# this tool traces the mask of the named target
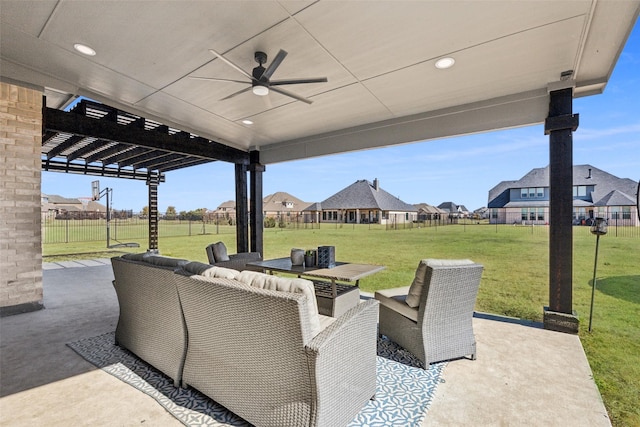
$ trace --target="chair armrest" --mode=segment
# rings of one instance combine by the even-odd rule
[[[317,396],[319,425],[346,425],[370,398],[375,395],[376,385],[377,329],[379,301],[368,300],[347,311],[328,327],[311,340],[305,348],[309,361],[309,365]]]
[[[238,260],[253,261],[257,261],[262,260],[261,254],[258,252],[240,252],[242,253],[233,254],[229,255],[230,260]]]

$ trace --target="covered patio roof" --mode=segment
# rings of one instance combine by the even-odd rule
[[[3,0],[1,9],[0,44],[1,76],[7,80],[45,89],[49,108],[61,108],[77,96],[84,96],[138,116],[246,152],[258,150],[262,164],[540,123],[548,116],[549,84],[560,81],[562,74],[575,86],[574,97],[602,93],[638,14],[639,2],[588,0],[545,2],[531,1],[373,2],[271,1],[197,2],[78,2],[51,0]],[[255,51],[267,53],[267,68],[281,48],[289,53],[272,75],[272,80],[327,77],[326,83],[277,86],[313,102],[309,104],[271,90],[267,97],[252,94],[249,79],[239,71],[252,72]],[[452,57],[456,62],[450,69],[437,69],[437,60]],[[93,48],[96,55],[85,56],[73,48],[79,43]]]

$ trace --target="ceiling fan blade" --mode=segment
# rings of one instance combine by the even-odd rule
[[[262,77],[267,77],[265,78],[270,79],[273,74],[281,63],[284,60],[288,53],[284,50],[280,49],[278,53],[271,63],[264,72]]]
[[[313,101],[295,94],[293,93],[280,88],[275,87],[271,87],[269,88],[275,92],[276,92],[295,99],[308,104],[311,104]]]
[[[226,100],[234,97],[238,95],[251,90],[252,88],[253,87],[249,86],[248,87],[233,93],[225,97],[220,99],[220,101]]]
[[[241,68],[230,61],[223,56],[219,53],[212,49],[209,49],[210,52],[227,64],[241,73],[247,77],[252,80],[254,80],[252,76]]]
[[[323,83],[328,82],[328,80],[325,76],[321,78],[296,79],[280,80],[271,80],[270,83],[271,86],[276,85],[300,84],[313,83]]]
[[[230,82],[240,83],[247,84],[251,82],[236,80],[231,79],[213,78],[207,77],[189,76],[190,79],[199,80],[211,81]]]

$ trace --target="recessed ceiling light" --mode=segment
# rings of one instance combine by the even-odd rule
[[[450,57],[446,57],[440,59],[436,61],[435,66],[436,68],[441,69],[447,69],[451,67],[455,64],[455,59],[454,59]]]
[[[80,43],[76,43],[75,45],[74,43],[74,49],[79,52],[85,55],[90,56],[94,56],[96,55],[96,51],[92,48],[86,45]]]
[[[246,119],[242,120],[242,123],[246,125],[252,125],[254,122],[250,120]]]

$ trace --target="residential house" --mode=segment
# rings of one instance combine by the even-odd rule
[[[448,212],[444,210],[426,203],[420,203],[414,205],[418,211],[417,212],[417,221],[423,221],[440,220],[447,217]]]
[[[106,218],[106,206],[87,197],[79,198],[68,198],[57,195],[48,195],[41,192],[41,210],[43,218],[50,217],[57,219],[83,219]]]
[[[573,224],[578,225],[590,225],[594,217],[602,217],[619,225],[639,225],[637,214],[637,182],[627,178],[619,178],[593,166],[587,164],[573,166]],[[501,182],[489,191],[490,223],[529,224],[547,224],[549,220],[549,166],[533,169],[519,180]]]
[[[463,205],[458,205],[452,202],[444,202],[437,206],[440,209],[446,212],[450,218],[462,218],[469,217],[470,213],[468,209]]]
[[[417,220],[417,211],[416,207],[403,201],[380,188],[378,179],[374,179],[373,183],[366,180],[359,180],[318,204],[312,206],[304,212],[311,213],[311,209],[316,209],[322,222],[365,223],[377,223],[384,224],[413,222]]]
[[[263,198],[263,213],[265,218],[271,217],[278,219],[284,219],[284,217],[290,217],[293,215],[297,216],[302,213],[305,209],[311,205],[311,203],[303,201],[285,192],[278,192],[268,195]]]
[[[215,211],[209,213],[215,218],[223,218],[229,220],[235,220],[236,216],[236,203],[232,199],[228,201],[224,202],[217,207]]]

